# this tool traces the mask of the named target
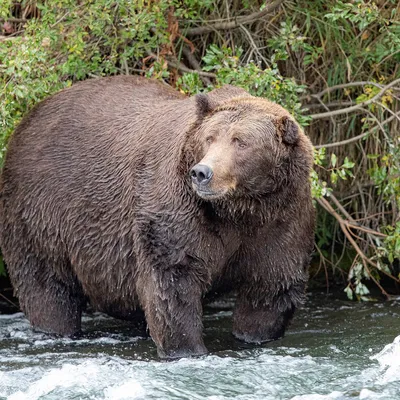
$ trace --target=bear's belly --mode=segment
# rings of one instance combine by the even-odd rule
[[[140,275],[151,273],[145,268],[146,262],[140,262],[136,254],[131,254],[129,260],[121,254],[115,254],[113,262],[108,264],[107,268],[101,263],[90,262],[86,264],[85,268],[73,267],[85,295],[94,309],[120,319],[133,320],[144,317],[140,307],[141,305],[138,295],[140,288],[136,286],[141,282]],[[223,235],[216,233],[206,235],[186,249],[185,253],[188,257],[181,253],[181,257],[187,261],[188,274],[191,267],[190,262],[200,261],[201,267],[210,279],[207,291],[212,287],[227,287],[225,281],[229,282],[231,278],[230,264],[241,244],[240,237],[234,229],[226,229]],[[87,259],[82,253],[82,260]]]
[[[140,308],[138,304],[121,302],[116,303],[112,303],[99,305],[92,307],[97,311],[102,312],[112,317],[117,318],[122,320],[133,321],[139,321],[137,322],[145,321],[145,316],[144,311]]]
[[[113,317],[126,320],[133,320],[144,317],[143,315],[137,295],[134,288],[134,282],[130,282],[125,285],[112,287],[109,285],[98,285],[96,290],[88,290],[84,288],[85,293],[90,304],[94,310],[105,313]]]

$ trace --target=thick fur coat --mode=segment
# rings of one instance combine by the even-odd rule
[[[312,146],[291,115],[281,107],[266,100],[253,97],[243,90],[230,86],[189,98],[160,83],[142,78],[121,76],[84,81],[60,92],[37,105],[25,118],[13,134],[9,144],[1,179],[0,206],[0,244],[16,294],[23,310],[35,328],[62,335],[74,335],[80,331],[81,312],[87,301],[96,309],[121,318],[134,319],[144,312],[150,333],[161,357],[173,358],[206,353],[202,337],[202,300],[209,291],[236,290],[237,298],[233,318],[233,334],[246,342],[259,343],[281,337],[295,310],[304,300],[308,264],[313,247],[314,213],[310,193],[309,173],[312,165]]]

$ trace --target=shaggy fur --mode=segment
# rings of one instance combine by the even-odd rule
[[[303,302],[310,254],[313,248],[314,213],[310,195],[309,173],[312,163],[312,148],[309,140],[286,110],[266,100],[252,97],[242,89],[227,86],[207,94],[188,98],[160,83],[137,77],[121,77],[87,80],[42,101],[27,115],[11,137],[1,180],[0,207],[1,246],[15,291],[23,310],[35,328],[62,335],[74,335],[80,331],[82,309],[88,299],[94,308],[120,318],[135,319],[144,311],[149,330],[161,357],[172,358],[206,353],[202,335],[202,300],[208,292],[227,288],[236,290],[238,294],[233,319],[233,334],[246,342],[259,343],[281,337],[296,308]],[[191,168],[200,164],[212,172],[212,180],[201,182]]]

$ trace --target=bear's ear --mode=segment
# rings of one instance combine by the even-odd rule
[[[196,108],[196,112],[198,119],[202,119],[208,114],[214,110],[216,106],[208,96],[204,94],[198,94],[195,96]]]
[[[284,143],[291,145],[293,145],[297,143],[299,139],[299,129],[296,123],[289,118],[287,117],[283,117],[282,120],[282,139]]]

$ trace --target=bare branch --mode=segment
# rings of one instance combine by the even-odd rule
[[[333,143],[319,145],[315,145],[314,148],[318,149],[323,148],[329,148],[336,147],[348,144],[359,140],[370,134],[379,128],[385,125],[390,122],[395,118],[399,118],[400,114],[400,111],[380,123],[380,126],[376,126],[367,131],[352,138],[351,138],[341,141]]]
[[[400,83],[400,78],[393,81],[381,89],[380,92],[370,99],[353,106],[347,107],[347,108],[330,111],[329,112],[310,115],[310,117],[314,120],[330,117],[337,115],[347,114],[354,111],[358,110],[374,102],[384,95],[385,92],[399,83]]]
[[[177,60],[174,61],[166,60],[169,67],[175,68],[183,72],[192,73],[197,73],[201,76],[202,76],[210,78],[216,78],[216,75],[213,73],[200,71],[191,69],[187,67],[182,63]],[[158,59],[158,56],[154,53],[153,53],[149,51],[147,52],[150,58]]]
[[[17,38],[17,36],[6,36],[0,35],[0,41],[5,41],[12,40]]]
[[[391,295],[389,295],[378,281],[371,273],[368,267],[367,263],[363,258],[363,263],[364,267],[366,270],[369,276],[379,288],[380,289],[382,294],[388,299],[392,298],[391,297]]]
[[[201,77],[216,78],[216,75],[213,73],[196,70],[191,69],[185,66],[183,63],[171,61],[167,61],[169,67],[177,68],[177,69],[183,72],[192,73],[196,73],[200,75]]]
[[[331,193],[330,192],[329,197],[337,207],[347,219],[347,220],[342,219],[342,223],[346,225],[347,227],[362,231],[371,235],[381,237],[387,237],[387,235],[369,228],[361,225],[355,221],[352,217],[345,209],[334,195],[335,194]],[[335,215],[334,213],[335,218],[340,215],[335,212]],[[332,213],[333,210],[334,212],[333,206],[329,212]]]
[[[0,297],[4,299],[7,302],[14,307],[14,308],[19,309],[18,305],[12,301],[2,294],[0,292]]]
[[[378,269],[377,264],[373,262],[370,258],[368,258],[360,248],[352,236],[348,228],[348,221],[345,220],[337,213],[326,199],[322,197],[322,198],[317,199],[317,202],[338,221],[340,227],[346,237],[349,241],[359,257],[360,257],[366,270],[371,278],[374,282],[380,289],[382,293],[386,298],[390,298],[390,296],[373,276],[368,268],[368,264]],[[397,278],[390,276],[392,279],[397,280]]]
[[[341,204],[334,194],[330,192],[329,196],[330,198],[336,206],[349,221],[356,222],[343,206]]]
[[[17,23],[24,23],[28,22],[28,19],[20,18],[15,18],[9,17],[11,18],[0,18],[0,22],[4,22]]]
[[[199,63],[193,54],[187,47],[183,47],[182,51],[187,60],[190,65],[199,75],[204,84],[208,86],[208,85],[212,85],[212,83],[210,79],[210,77],[202,75],[201,73],[203,72]]]
[[[328,93],[336,90],[341,89],[358,86],[364,86],[369,85],[381,88],[385,87],[384,86],[375,82],[369,81],[357,81],[355,82],[351,82],[328,87],[320,92],[319,93],[307,95],[300,98],[302,100],[304,100],[310,97],[313,98],[319,99],[323,97],[324,95]]]
[[[220,30],[228,30],[237,28],[241,25],[250,24],[257,20],[258,20],[271,13],[276,9],[282,4],[284,0],[276,0],[267,4],[263,10],[244,16],[238,17],[233,20],[225,22],[219,22],[212,25],[201,26],[195,28],[191,28],[186,31],[186,35],[189,36],[200,35]]]
[[[250,33],[244,26],[245,25],[240,25],[240,27],[249,39],[250,42],[254,50],[263,61],[266,66],[270,65],[269,64],[267,60],[263,56],[255,43],[253,38]]]
[[[356,102],[354,101],[336,101],[327,103],[323,103],[320,99],[318,99],[319,103],[305,104],[304,107],[309,110],[321,108],[324,108],[328,110],[331,108],[347,106],[352,106],[356,104]]]

